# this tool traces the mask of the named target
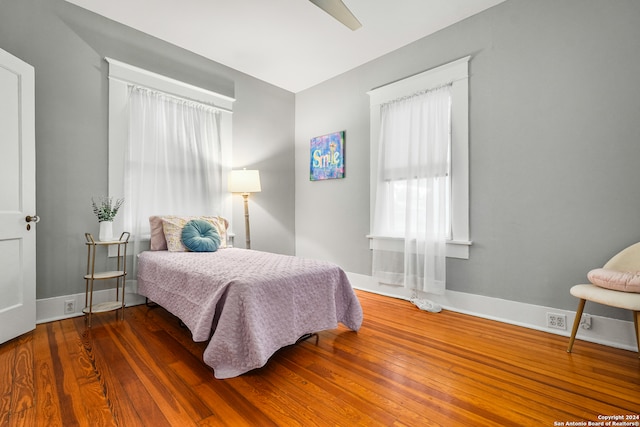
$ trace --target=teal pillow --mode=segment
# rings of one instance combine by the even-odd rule
[[[217,229],[210,222],[199,219],[189,221],[183,228],[182,233],[182,242],[187,249],[194,252],[215,252],[220,245],[221,239]]]

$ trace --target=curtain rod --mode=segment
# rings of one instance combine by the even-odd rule
[[[218,106],[218,105],[197,99],[180,95],[155,88],[151,87],[141,84],[110,76],[109,80],[119,81],[130,86],[143,88],[150,91],[160,93],[171,97],[179,100],[183,100],[199,104],[209,108],[221,111],[227,113],[233,114],[232,110],[227,108]]]

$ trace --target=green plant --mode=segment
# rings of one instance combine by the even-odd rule
[[[117,199],[114,204],[112,197],[101,196],[97,204],[92,196],[92,206],[94,214],[98,217],[98,222],[109,221],[113,221],[119,209],[122,205],[125,199]]]

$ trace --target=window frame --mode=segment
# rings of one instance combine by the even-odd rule
[[[125,145],[128,138],[129,115],[128,108],[128,85],[137,85],[178,97],[210,105],[221,111],[220,124],[220,130],[222,157],[222,188],[227,188],[227,173],[231,170],[232,154],[232,118],[234,98],[223,95],[110,58],[105,57],[109,67],[108,74],[109,81],[108,154],[108,194],[115,199],[124,197],[124,173]],[[222,216],[231,217],[232,209],[232,203],[231,194],[227,194],[222,201]],[[117,229],[123,229],[123,216],[117,216],[114,222]]]
[[[450,203],[451,239],[447,240],[446,257],[469,259],[470,236],[469,217],[469,106],[468,71],[471,55],[451,62],[403,79],[374,89],[367,92],[370,98],[370,224],[373,224],[377,191],[378,155],[380,120],[380,105],[402,97],[409,96],[419,91],[432,89],[445,84],[452,83],[451,139],[451,196]],[[369,234],[370,248],[403,252],[404,238],[389,236],[380,236]]]

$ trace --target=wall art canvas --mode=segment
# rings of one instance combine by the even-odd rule
[[[312,138],[310,142],[310,180],[313,181],[331,179],[344,178],[345,172],[344,152],[345,144],[345,131],[340,131]]]

